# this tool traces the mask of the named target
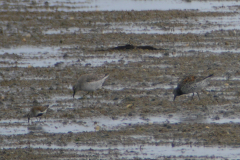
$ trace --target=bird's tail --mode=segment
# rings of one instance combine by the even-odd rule
[[[214,74],[211,74],[206,77],[207,78],[212,77]]]
[[[109,76],[108,72],[107,75],[106,73],[103,79],[105,82],[105,78],[106,80]]]
[[[44,106],[48,109],[50,106],[51,105],[46,105]]]

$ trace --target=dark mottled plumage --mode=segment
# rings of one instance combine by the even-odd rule
[[[87,75],[82,75],[79,79],[77,83],[73,86],[73,99],[77,91],[81,91],[79,90],[91,92],[93,93],[96,90],[102,87],[102,85],[106,79],[107,77],[108,79],[109,74],[85,74]]]
[[[210,76],[196,76],[190,75],[185,77],[179,82],[177,86],[174,90],[173,92],[174,96],[174,101],[176,97],[181,95],[184,94],[193,93],[193,97],[194,96],[194,92],[196,92],[199,98],[198,92],[208,85],[208,81],[207,81],[209,77],[213,76],[213,74],[208,75]]]

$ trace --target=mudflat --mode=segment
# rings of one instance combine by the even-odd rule
[[[132,3],[146,5],[145,9],[131,9],[127,10],[115,8],[103,9],[99,1],[82,2],[68,1],[59,2],[51,1],[4,1],[1,7],[0,17],[1,21],[0,34],[0,145],[0,159],[147,159],[226,158],[237,158],[240,150],[239,127],[240,104],[239,97],[240,72],[239,25],[239,4],[234,1],[171,1],[174,5],[166,9],[147,8],[147,4],[157,5],[160,1],[135,1],[125,0],[126,5]],[[183,76],[188,75],[206,76],[210,74],[215,75],[209,79],[209,85],[199,93],[201,99],[191,94],[179,96],[173,101],[173,90]],[[81,75],[90,73],[97,74],[109,74],[101,89],[95,91],[92,98],[90,94],[84,97],[85,91],[77,92],[74,99],[72,87]],[[32,106],[50,106],[46,114],[38,121],[34,117],[29,124],[27,118],[23,118],[29,111]],[[200,9],[195,8],[199,3]]]

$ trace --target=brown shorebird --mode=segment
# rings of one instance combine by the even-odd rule
[[[29,113],[23,117],[27,117],[28,119],[28,124],[30,119],[30,118],[35,117],[37,118],[38,116],[39,118],[40,121],[40,117],[39,116],[41,116],[46,113],[48,108],[49,108],[49,105],[45,106],[42,106],[32,107]]]
[[[93,92],[98,89],[102,87],[102,85],[107,78],[108,78],[109,74],[84,74],[86,75],[82,75],[79,79],[77,83],[73,86],[73,99],[74,97],[76,92],[81,90],[83,91],[87,91],[87,95],[90,92],[92,92],[92,98],[93,96]],[[84,94],[83,98],[85,96]]]
[[[214,75],[212,74],[208,75],[210,76],[194,76],[192,75],[184,77],[178,84],[176,88],[175,88],[173,92],[174,96],[174,100],[173,98],[174,101],[176,97],[184,94],[193,93],[192,99],[195,91],[197,93],[199,100],[200,98],[198,92],[202,90],[202,89],[208,85],[208,78]]]

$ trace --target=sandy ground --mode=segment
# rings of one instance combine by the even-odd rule
[[[240,79],[239,30],[234,28],[232,19],[239,19],[234,9],[227,12],[202,12],[197,10],[139,11],[126,11],[52,12],[28,11],[28,9],[37,8],[34,3],[22,11],[12,11],[10,6],[2,6],[7,12],[0,12],[1,25],[0,32],[1,49],[0,60],[0,99],[0,142],[1,146],[0,159],[136,159],[157,159],[173,158],[177,159],[198,158],[227,158],[232,152],[236,151],[236,159],[239,152],[240,138],[239,117],[240,113],[239,88]],[[200,95],[200,101],[196,95],[191,101],[191,94],[180,96],[173,102],[173,89],[177,84],[179,79],[187,74],[208,75],[214,72],[214,77],[210,79],[210,84]],[[82,98],[83,92],[79,92],[72,99],[72,86],[83,73],[110,73],[109,77],[105,82],[103,88],[94,93],[93,99],[89,94],[86,98]],[[29,125],[26,118],[22,118],[32,106],[41,106],[50,105],[45,118],[38,122],[34,117]],[[132,49],[116,50],[108,49],[128,44],[139,46],[151,46],[160,50]],[[46,3],[42,8],[49,8]]]

